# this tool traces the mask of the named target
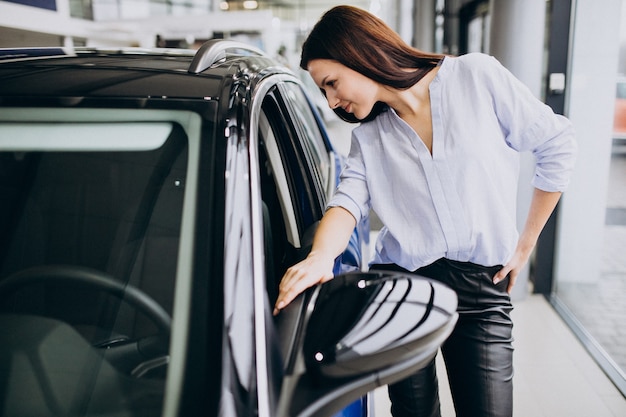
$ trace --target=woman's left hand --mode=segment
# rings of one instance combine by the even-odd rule
[[[547,192],[535,188],[531,202],[525,226],[519,238],[517,246],[513,255],[503,268],[494,276],[493,281],[495,285],[507,277],[507,273],[509,276],[509,283],[506,290],[510,294],[517,278],[522,269],[528,261],[535,246],[540,233],[554,209],[561,195],[561,192]]]
[[[508,274],[509,280],[507,288],[507,293],[511,293],[513,287],[520,272],[527,263],[533,248],[522,250],[519,245],[512,257],[504,266],[493,278],[493,283],[497,284],[506,278]]]

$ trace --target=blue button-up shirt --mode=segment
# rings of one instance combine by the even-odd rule
[[[372,263],[395,263],[409,270],[414,270],[443,257],[459,261],[468,261],[487,266],[505,264],[513,254],[517,243],[516,204],[519,168],[519,151],[531,151],[537,160],[532,185],[544,191],[565,191],[575,162],[576,147],[573,129],[568,119],[555,114],[494,58],[483,54],[470,54],[459,57],[446,57],[429,87],[430,93],[433,135],[432,155],[414,130],[390,108],[371,121],[353,129],[350,152],[335,194],[328,205],[344,207],[358,220],[372,208],[384,225],[378,236]]]

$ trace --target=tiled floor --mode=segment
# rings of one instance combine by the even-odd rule
[[[606,376],[542,295],[530,295],[525,299],[515,302],[513,311],[515,347],[514,362],[515,371],[514,384],[514,417],[626,417],[626,400]],[[443,417],[455,416],[440,355],[438,355],[438,370]],[[380,388],[374,392],[375,417],[390,417],[389,402],[387,397],[386,388]]]
[[[626,373],[626,273],[610,272],[604,272],[600,280],[596,283],[569,283],[559,285],[558,296],[560,300],[575,316],[577,320],[622,371]],[[626,243],[626,227],[622,227],[623,241]],[[626,245],[624,245],[622,250],[626,251]]]

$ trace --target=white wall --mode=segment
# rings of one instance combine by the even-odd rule
[[[555,277],[557,281],[594,282],[600,277],[612,136],[613,109],[615,94],[615,83],[618,65],[619,31],[622,0],[577,0],[573,21],[569,88],[567,92],[567,115],[576,127],[579,154],[571,185],[563,197],[558,225]]]

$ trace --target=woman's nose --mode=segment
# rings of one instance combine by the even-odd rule
[[[331,93],[331,94],[326,93],[327,102],[328,102],[330,108],[333,109],[337,108],[339,105],[340,101],[335,95]]]

